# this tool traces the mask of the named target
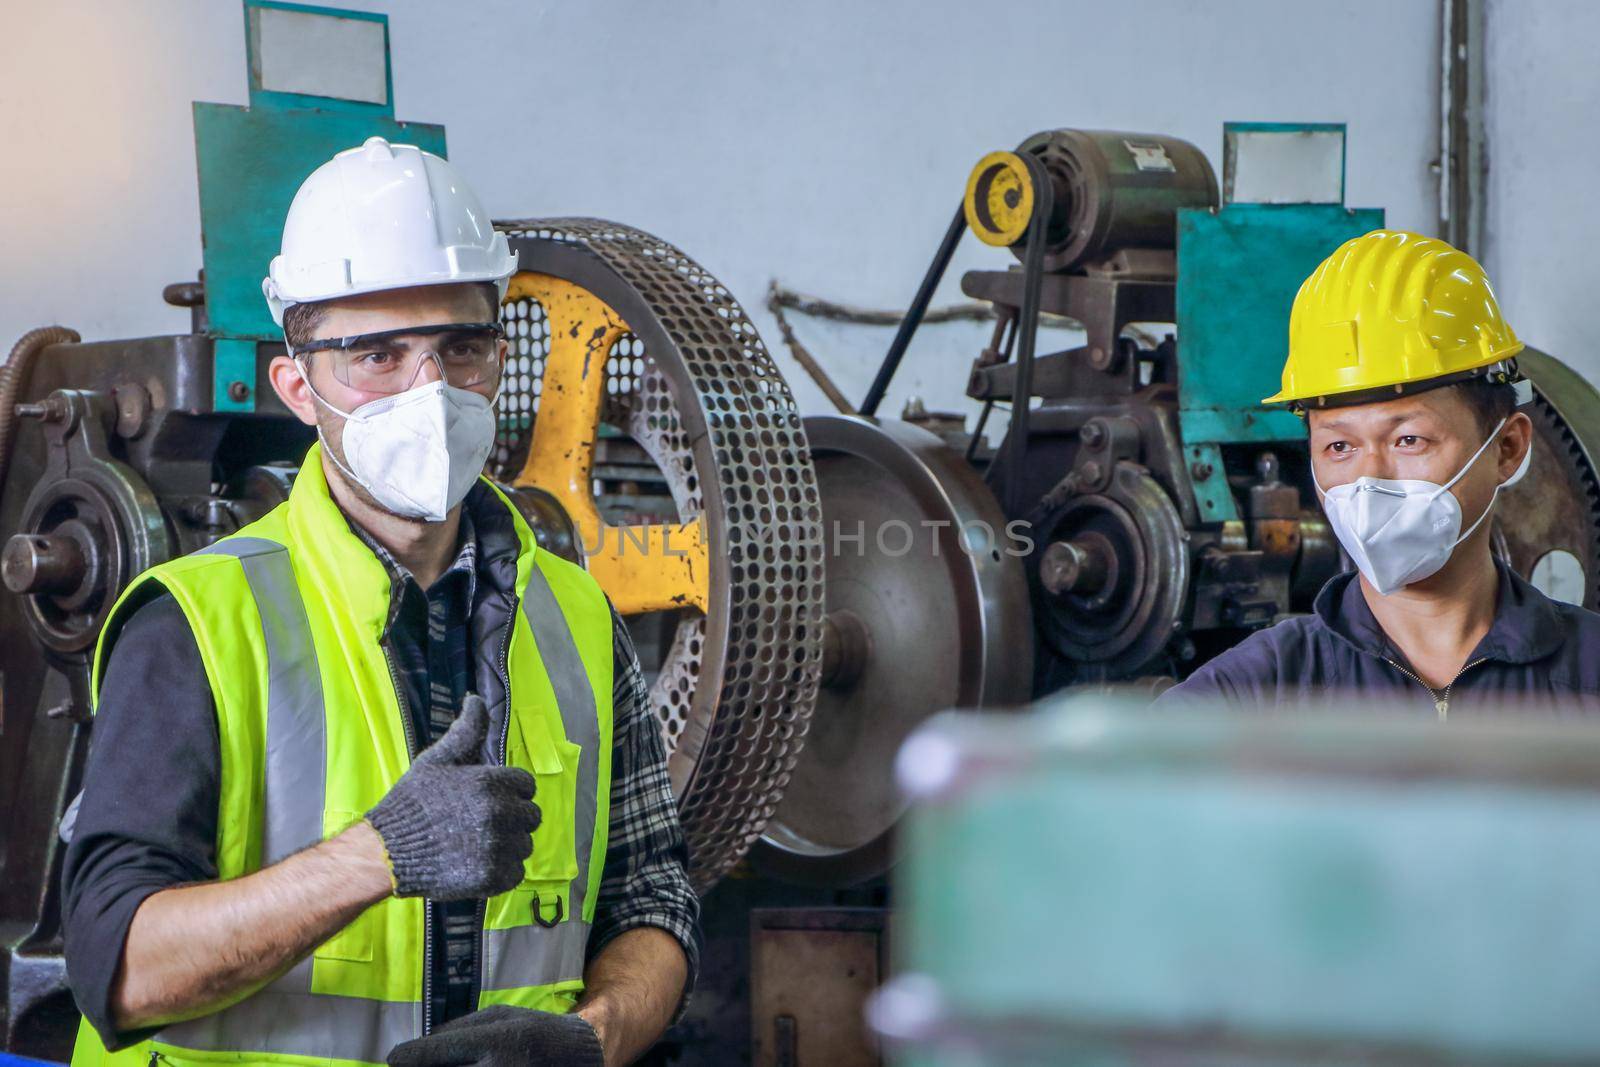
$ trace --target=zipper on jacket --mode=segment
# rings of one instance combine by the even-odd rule
[[[506,711],[504,715],[498,756],[501,766],[505,765],[507,761],[509,726],[511,711],[510,699],[511,695],[508,663],[510,646],[515,624],[515,619],[520,608],[520,596],[514,594],[510,619],[506,627],[506,635],[501,647],[499,663],[500,675],[504,689],[506,704]]]
[[[1436,713],[1440,721],[1446,721],[1448,713],[1450,693],[1456,681],[1469,670],[1486,661],[1487,657],[1482,658],[1466,663],[1447,684],[1442,691],[1436,690],[1411,671],[1392,659],[1384,659],[1392,666],[1428,690],[1434,701]]]
[[[511,695],[508,662],[510,645],[520,604],[520,596],[514,594],[511,612],[500,651],[499,670],[505,696],[505,706],[498,754],[499,765],[507,765],[509,728],[511,713]],[[483,983],[483,975],[486,910],[487,901],[481,899],[478,903],[477,938],[476,957],[474,961],[474,986],[472,998],[475,1010],[481,1010],[480,1000]]]
[[[1488,657],[1483,657],[1465,664],[1446,686],[1442,698],[1438,703],[1441,720],[1447,717],[1450,693],[1456,681],[1469,670],[1485,661]]]
[[[422,1034],[426,1037],[431,1031],[432,1000],[433,918],[433,903],[424,897],[424,967],[422,987]],[[395,667],[390,648],[386,640],[379,640],[396,696],[410,759],[414,760],[418,753],[417,743],[409,707]]]

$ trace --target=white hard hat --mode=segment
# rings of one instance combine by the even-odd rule
[[[340,152],[310,175],[297,191],[285,221],[281,254],[273,258],[262,287],[275,322],[281,326],[285,307],[343,296],[421,285],[478,282],[496,282],[502,299],[518,261],[461,175],[445,159],[409,145],[392,145],[382,137],[371,137],[360,147]]]

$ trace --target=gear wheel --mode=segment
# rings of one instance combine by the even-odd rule
[[[1526,478],[1506,490],[1495,520],[1495,549],[1524,578],[1532,577],[1539,562],[1555,552],[1569,553],[1583,569],[1583,606],[1600,610],[1600,431],[1600,393],[1568,367],[1544,353],[1528,348],[1519,357],[1519,365],[1533,385],[1533,399],[1521,408],[1531,418],[1535,429],[1534,452]]]

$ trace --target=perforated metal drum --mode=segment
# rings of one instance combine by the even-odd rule
[[[521,261],[504,308],[511,348],[495,462],[501,478],[551,492],[574,518],[586,563],[640,639],[660,628],[660,648],[641,647],[641,657],[654,666],[650,697],[670,751],[670,769],[692,855],[694,881],[705,889],[737,862],[767,826],[793,770],[816,699],[822,644],[821,516],[815,475],[797,406],[748,317],[725,288],[678,249],[643,232],[597,219],[502,222]]]

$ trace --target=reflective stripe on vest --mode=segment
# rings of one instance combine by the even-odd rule
[[[322,689],[308,618],[292,569],[289,554],[281,544],[261,538],[239,538],[217,542],[194,555],[231,555],[239,559],[259,613],[268,660],[267,758],[265,764],[262,867],[273,864],[322,839],[327,744]]]
[[[484,931],[483,989],[489,990],[509,989],[582,977],[589,926],[583,919],[590,869],[590,850],[586,843],[593,839],[596,805],[579,804],[574,831],[578,871],[570,886],[566,921],[548,929],[537,925]],[[554,594],[540,568],[534,566],[525,589],[522,608],[553,689],[568,741],[581,747],[577,779],[577,797],[597,796],[600,752],[597,710],[581,656]],[[529,975],[559,976],[529,981]]]
[[[195,555],[231,555],[239,559],[259,613],[268,660],[267,758],[264,764],[262,865],[267,867],[322,839],[325,792],[326,742],[325,708],[310,627],[287,550],[278,542],[257,538],[233,538],[216,543]],[[422,1002],[391,1002],[316,994],[311,991],[313,959],[309,954],[281,977],[229,1009],[163,1028],[154,1039],[165,1044],[212,1051],[263,1052],[381,1062],[395,1045],[421,1033]]]

